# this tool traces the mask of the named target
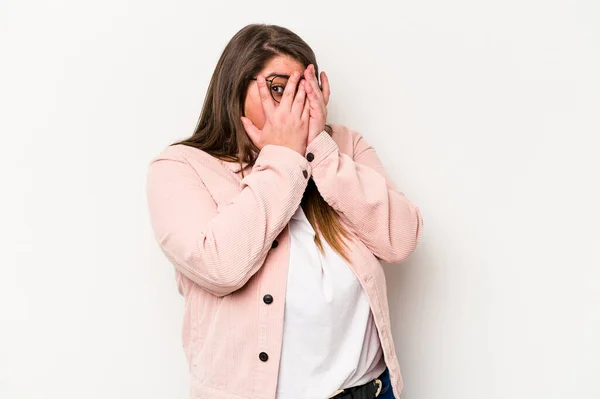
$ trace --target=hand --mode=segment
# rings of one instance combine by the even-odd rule
[[[310,109],[309,130],[307,144],[309,143],[325,129],[327,114],[327,106],[330,95],[330,85],[325,72],[321,71],[322,92],[319,87],[314,66],[311,64],[305,69],[304,73],[306,84],[306,94],[310,104]]]
[[[296,89],[300,80],[300,72],[294,72],[286,85],[280,104],[276,106],[263,75],[258,75],[257,82],[262,106],[265,116],[265,123],[261,131],[250,120],[242,115],[241,119],[247,134],[255,145],[260,149],[269,144],[284,146],[294,150],[304,156],[306,151],[309,123],[309,103],[306,98],[306,85],[304,81],[300,83],[297,94]]]

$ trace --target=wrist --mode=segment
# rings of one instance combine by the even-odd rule
[[[310,153],[314,154],[310,157],[312,158],[311,163],[313,167],[315,167],[320,164],[321,161],[326,158],[334,151],[338,148],[336,142],[326,130],[323,130],[314,137],[312,141],[307,145],[306,150],[306,155]]]

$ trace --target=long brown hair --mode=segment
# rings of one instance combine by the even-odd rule
[[[288,29],[276,25],[252,24],[246,26],[237,32],[226,46],[216,66],[209,85],[199,120],[193,134],[190,138],[177,142],[171,145],[181,144],[198,148],[222,160],[243,163],[253,165],[259,150],[252,142],[246,133],[240,118],[244,113],[244,104],[250,79],[263,69],[267,62],[274,57],[281,55],[289,56],[306,66],[313,64],[319,77],[315,54],[305,41]],[[320,237],[322,236],[336,252],[349,262],[346,251],[347,247],[342,237],[349,238],[348,232],[342,226],[335,211],[323,198],[319,192],[315,183],[311,177],[302,199],[301,204],[308,220],[316,231],[315,242],[323,254],[324,248]],[[326,125],[327,133],[332,134],[331,126]]]

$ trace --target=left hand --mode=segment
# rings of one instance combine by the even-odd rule
[[[325,129],[327,114],[327,106],[330,95],[330,87],[328,79],[326,75],[323,71],[320,74],[322,85],[322,91],[319,87],[315,72],[314,65],[312,63],[304,70],[306,95],[309,101],[310,114],[309,121],[309,128],[307,145]]]

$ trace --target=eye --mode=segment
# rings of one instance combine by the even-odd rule
[[[286,86],[280,85],[273,85],[271,88],[271,89],[274,93],[274,94],[282,96],[281,95],[283,94],[285,87]]]

